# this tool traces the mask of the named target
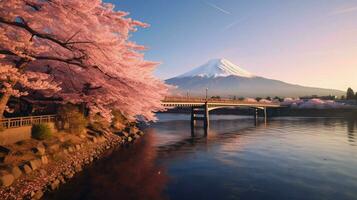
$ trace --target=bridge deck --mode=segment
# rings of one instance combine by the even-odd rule
[[[282,107],[278,103],[262,102],[254,102],[241,100],[221,99],[210,99],[198,98],[176,97],[167,97],[162,101],[162,105],[163,105],[167,107],[181,107],[202,106],[206,104],[206,101],[209,107],[231,107],[236,106],[253,107],[274,108]]]
[[[278,103],[275,103],[267,101],[263,101],[259,102],[239,100],[225,99],[212,99],[200,98],[178,97],[167,97],[162,101],[162,105],[168,108],[179,107],[191,107],[191,135],[193,132],[196,121],[200,120],[203,121],[205,133],[207,135],[208,130],[209,126],[209,111],[220,108],[231,107],[245,107],[252,108],[256,111],[254,112],[255,124],[259,123],[258,122],[258,110],[263,110],[265,123],[267,123],[267,108],[278,108],[282,106]]]

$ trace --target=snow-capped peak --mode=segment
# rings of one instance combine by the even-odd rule
[[[192,77],[196,76],[205,77],[222,77],[233,76],[246,77],[250,78],[255,76],[254,75],[242,69],[236,65],[226,59],[214,59],[207,62],[207,63],[192,70],[177,77],[180,77],[178,78],[187,77]]]

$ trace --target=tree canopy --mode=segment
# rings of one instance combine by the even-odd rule
[[[349,100],[355,99],[355,94],[352,88],[348,88],[347,91],[346,95],[346,99]]]
[[[61,97],[65,102],[78,103],[85,103],[92,115],[99,114],[109,120],[113,109],[118,109],[129,118],[133,119],[139,114],[147,120],[154,119],[153,112],[162,109],[160,101],[167,91],[167,86],[161,81],[155,78],[152,73],[157,63],[144,60],[142,52],[146,48],[129,40],[131,32],[137,31],[137,27],[148,27],[148,25],[127,17],[128,13],[115,10],[113,5],[99,0],[8,0],[0,2],[0,80],[1,104],[8,102],[5,97],[26,95],[28,89],[41,90],[44,95],[51,95]]]

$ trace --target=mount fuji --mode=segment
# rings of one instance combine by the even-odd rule
[[[231,96],[244,97],[267,97],[265,96],[294,97],[316,95],[321,96],[334,95],[339,96],[344,94],[344,92],[339,90],[308,87],[292,84],[280,81],[257,76],[243,69],[226,59],[214,59],[190,71],[176,77],[172,78],[166,80],[166,83],[177,87],[171,92],[175,95],[179,94],[184,95],[188,92],[190,95],[203,96],[207,87],[210,95],[211,96],[218,96],[227,97]]]

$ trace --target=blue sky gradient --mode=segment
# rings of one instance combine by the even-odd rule
[[[169,78],[185,72],[213,58],[226,58],[245,69],[257,75],[303,85],[328,88],[345,89],[350,86],[357,89],[357,0],[256,0],[118,0],[104,1],[116,4],[116,9],[129,12],[132,18],[151,24],[149,29],[141,29],[132,35],[132,40],[149,48],[145,53],[147,59],[162,62],[154,74],[163,79]]]

